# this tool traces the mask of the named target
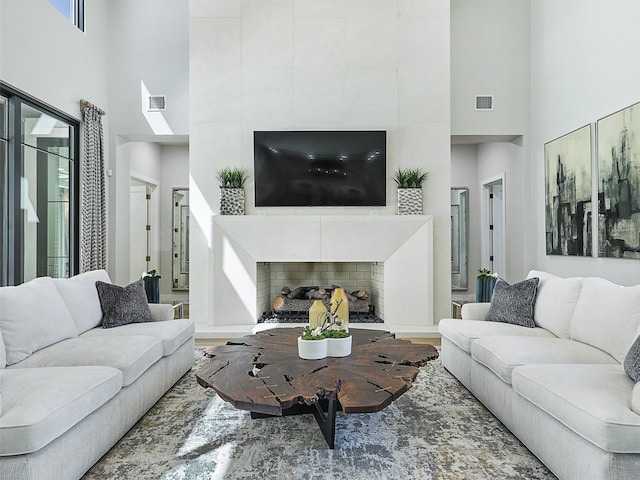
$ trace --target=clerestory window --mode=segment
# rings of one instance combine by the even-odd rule
[[[84,0],[49,0],[49,3],[52,5],[61,13],[73,24],[77,26],[82,31],[84,31]]]

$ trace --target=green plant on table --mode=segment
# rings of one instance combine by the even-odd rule
[[[497,274],[493,273],[491,273],[489,269],[485,268],[482,268],[478,270],[479,273],[478,278],[483,279],[493,279],[497,278]]]
[[[343,301],[339,299],[333,311],[327,311],[324,316],[322,324],[314,329],[307,327],[302,334],[302,340],[320,340],[326,338],[346,338],[352,335],[342,327],[342,323],[337,316],[337,311]]]
[[[220,183],[220,188],[243,188],[248,178],[248,174],[245,169],[237,168],[225,168],[218,171],[216,175]]]
[[[161,278],[161,274],[160,276],[155,269],[154,269],[147,272],[143,272],[142,277],[143,280],[152,279],[159,279]]]
[[[398,168],[393,174],[393,179],[399,188],[421,188],[423,184],[428,178],[429,172],[424,172],[421,168],[417,167],[415,168]]]

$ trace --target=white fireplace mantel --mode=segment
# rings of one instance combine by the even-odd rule
[[[255,327],[260,313],[257,306],[257,264],[263,262],[384,262],[384,325],[378,326],[400,334],[428,334],[437,330],[433,323],[433,228],[431,216],[302,215],[215,216],[213,222],[213,285],[212,300],[214,331],[243,332],[249,327]]]

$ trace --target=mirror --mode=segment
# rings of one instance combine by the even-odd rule
[[[189,189],[185,188],[173,188],[173,248],[172,253],[173,257],[172,268],[172,290],[189,290]]]
[[[468,227],[469,197],[469,189],[464,187],[451,188],[451,287],[453,291],[468,290]]]

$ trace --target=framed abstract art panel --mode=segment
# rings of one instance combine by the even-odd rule
[[[602,257],[627,258],[640,259],[640,102],[597,121],[598,188],[598,254]]]
[[[591,232],[592,228],[592,180],[591,125],[586,125],[578,129],[549,142],[544,145],[545,167],[545,219],[546,251],[548,255],[582,256],[592,256]]]

